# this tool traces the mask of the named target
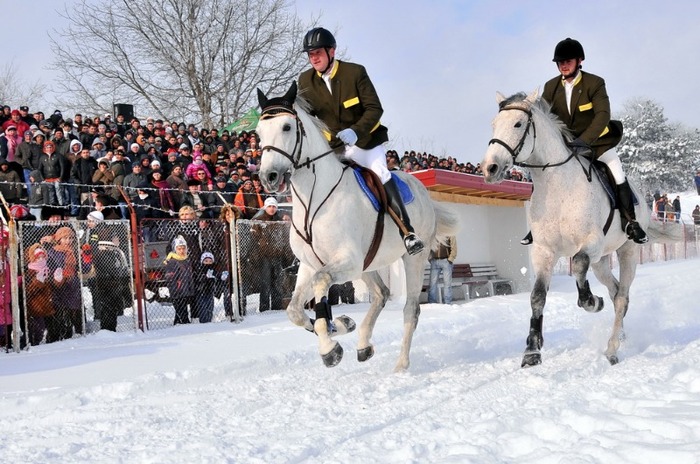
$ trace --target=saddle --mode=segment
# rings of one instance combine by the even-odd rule
[[[367,268],[371,263],[376,255],[378,249],[383,237],[385,215],[390,207],[387,203],[387,199],[386,192],[382,183],[378,176],[371,170],[354,163],[346,163],[352,169],[359,186],[368,198],[378,213],[374,233],[370,247],[365,257],[363,265],[363,270]],[[405,205],[411,203],[415,198],[408,185],[398,176],[394,173],[391,173],[393,182],[396,182],[399,192]],[[396,223],[396,219],[393,214],[392,217]],[[401,229],[401,225],[397,223],[397,226]]]

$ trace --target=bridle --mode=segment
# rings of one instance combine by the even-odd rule
[[[507,143],[497,138],[493,138],[489,141],[489,145],[494,144],[498,144],[504,147],[510,154],[513,160],[513,164],[520,167],[533,168],[540,168],[543,170],[549,167],[554,167],[563,165],[570,161],[572,158],[576,158],[583,167],[579,158],[579,154],[573,149],[570,155],[563,161],[555,163],[549,163],[541,165],[537,165],[515,161],[521,152],[530,130],[532,127],[533,135],[533,146],[530,155],[534,152],[535,146],[535,141],[537,136],[535,123],[533,122],[532,110],[518,106],[505,106],[498,111],[516,110],[521,111],[527,114],[528,118],[525,130],[519,142],[515,148],[511,148]],[[591,181],[590,172],[586,173],[589,181]],[[585,167],[583,172],[586,172]]]
[[[489,141],[489,145],[496,143],[504,147],[509,152],[513,159],[513,164],[520,165],[516,160],[522,150],[530,130],[531,127],[533,131],[533,150],[530,152],[534,151],[534,142],[536,138],[536,127],[533,121],[531,110],[517,106],[505,106],[498,111],[517,110],[526,113],[528,116],[526,127],[520,140],[515,148],[511,148],[507,143],[497,138],[493,138]]]
[[[262,121],[282,115],[290,115],[296,120],[296,138],[294,147],[291,154],[273,145],[266,145],[261,148],[261,154],[268,150],[274,151],[285,157],[291,162],[294,169],[306,168],[310,168],[314,162],[334,152],[336,148],[333,148],[313,158],[309,158],[301,164],[300,162],[303,145],[303,141],[306,134],[302,121],[299,119],[296,111],[285,106],[273,106],[265,108],[262,113],[260,119]]]

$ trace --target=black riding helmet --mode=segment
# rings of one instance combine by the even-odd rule
[[[555,48],[553,62],[565,61],[571,59],[579,59],[584,60],[585,56],[583,48],[580,42],[570,38],[566,38],[558,43]]]
[[[336,48],[336,41],[332,33],[326,29],[321,27],[310,29],[305,35],[303,43],[303,51],[308,53],[311,50],[323,48],[325,49],[330,48]]]

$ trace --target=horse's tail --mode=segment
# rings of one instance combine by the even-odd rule
[[[651,219],[646,230],[651,242],[660,243],[675,243],[682,242],[684,238],[684,226],[682,223],[670,222],[663,222],[655,219]]]
[[[433,201],[433,205],[435,213],[436,223],[436,227],[435,240],[440,243],[445,243],[448,237],[456,235],[459,230],[459,219],[457,213],[451,208],[440,203]]]

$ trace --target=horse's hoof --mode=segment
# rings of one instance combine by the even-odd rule
[[[608,356],[607,358],[611,365],[613,365],[613,366],[619,363],[619,358],[616,356],[618,355],[610,355],[612,356]]]
[[[331,350],[331,351],[323,355],[321,354],[323,362],[326,367],[333,367],[340,363],[342,359],[343,355],[343,349],[341,345],[336,342],[334,347]]]
[[[355,329],[356,325],[354,321],[344,314],[341,316],[339,316],[334,319],[333,318],[333,322],[335,330],[331,334],[331,336],[340,335],[344,335],[351,332]]]
[[[362,349],[358,349],[357,352],[357,358],[359,362],[364,362],[370,359],[374,354],[374,349],[372,345],[369,345],[369,346]]]
[[[529,367],[541,364],[541,353],[537,352],[535,353],[528,353],[524,355],[521,365],[521,367]]]
[[[592,295],[589,299],[585,301],[579,300],[577,305],[582,308],[588,312],[595,313],[599,312],[603,309],[604,305],[604,301],[602,297]]]

